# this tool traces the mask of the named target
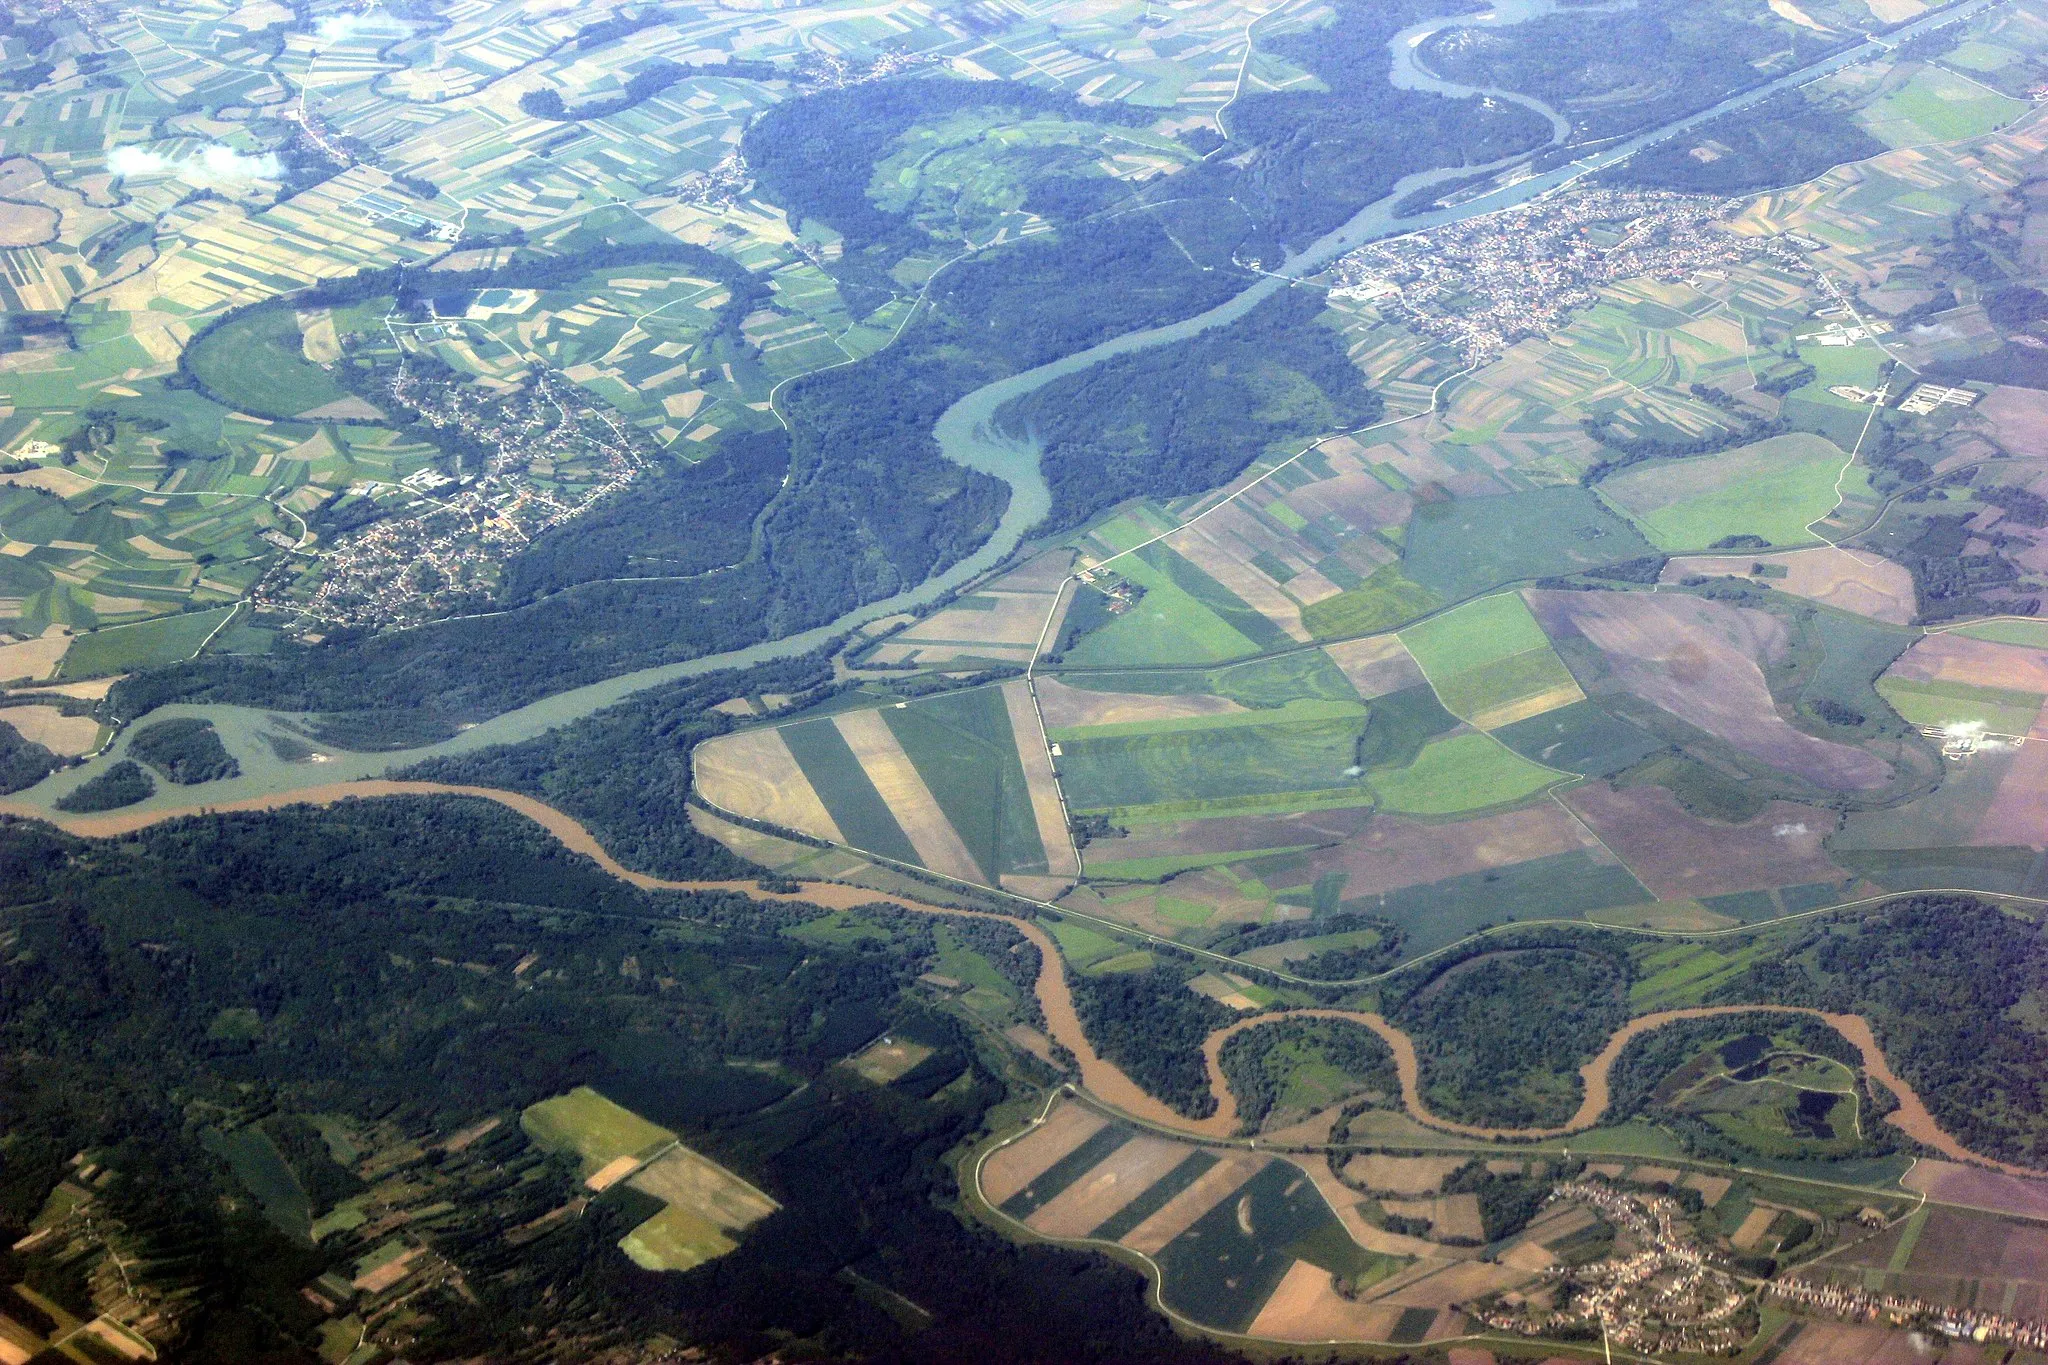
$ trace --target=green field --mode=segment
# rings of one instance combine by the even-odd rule
[[[1679,460],[1645,461],[1602,482],[1600,492],[1638,523],[1656,547],[1669,551],[1702,549],[1729,535],[1758,535],[1775,545],[1798,545],[1816,540],[1807,526],[1826,517],[1837,503],[1836,483],[1847,457],[1830,440],[1806,433],[1794,433],[1728,452]],[[1864,472],[1853,469],[1842,482],[1845,493],[1867,488]],[[1829,348],[1831,354],[1852,348]]]
[[[1649,555],[1653,548],[1629,522],[1614,513],[1589,490],[1573,485],[1419,505],[1408,524],[1402,566],[1407,578],[1451,602],[1505,584],[1564,574]]]
[[[1928,65],[1917,72],[1903,87],[1887,95],[1861,113],[1859,118],[1874,134],[1896,146],[1910,146],[1930,142],[1945,142],[1981,136],[2021,116],[2030,108],[2025,102],[2007,97],[1953,73]]]
[[[619,1242],[619,1248],[641,1269],[659,1271],[685,1271],[730,1252],[738,1243],[710,1221],[679,1205],[670,1204],[657,1214],[637,1226]]]
[[[1640,761],[1664,745],[1659,738],[1586,700],[1502,727],[1492,733],[1520,755],[1550,767],[1597,776],[1609,776]]]
[[[1216,695],[1254,709],[1268,710],[1307,700],[1355,702],[1359,696],[1337,665],[1321,650],[1300,650],[1202,671],[1133,669],[1128,671],[1066,674],[1061,679],[1066,685],[1090,690],[1158,695]]]
[[[531,1140],[550,1152],[574,1152],[581,1160],[583,1174],[587,1176],[623,1156],[648,1156],[675,1139],[675,1134],[610,1101],[590,1087],[578,1087],[568,1093],[530,1106],[521,1114],[521,1126]]]
[[[1927,682],[1887,678],[1878,680],[1876,690],[1906,721],[1922,726],[1982,725],[1993,734],[2026,736],[2039,713],[2044,698],[2039,694],[2015,689],[1998,689],[1951,682]]]
[[[1123,941],[1074,921],[1063,919],[1049,922],[1046,926],[1066,959],[1079,970],[1129,952],[1129,945]]]
[[[1527,760],[1486,735],[1467,733],[1435,741],[1425,747],[1413,765],[1404,769],[1374,772],[1369,779],[1385,810],[1418,815],[1449,815],[1519,801],[1556,781],[1559,775]]]
[[[1070,804],[1080,810],[1294,792],[1319,786],[1332,789],[1356,786],[1346,770],[1354,766],[1364,707],[1351,714],[1332,718],[1239,725],[1217,729],[1177,729],[1166,732],[1075,740],[1064,744],[1060,770]]]
[[[348,396],[348,391],[326,370],[305,360],[302,351],[302,337],[293,311],[288,308],[266,308],[243,316],[212,330],[186,354],[191,371],[208,392],[233,409],[268,418],[289,418]]]
[[[1307,606],[1302,611],[1303,624],[1317,640],[1336,639],[1365,635],[1398,626],[1442,605],[1440,596],[1404,577],[1397,566],[1389,564],[1377,569],[1358,586]]]
[[[1137,605],[1082,639],[1067,654],[1068,663],[1094,666],[1202,663],[1246,656],[1290,641],[1275,626],[1198,567],[1161,543],[1116,559],[1110,569],[1145,590]],[[1093,538],[1115,549],[1141,544],[1160,530],[1127,515],[1096,530]]]
[[[163,666],[193,657],[206,639],[236,608],[224,607],[212,610],[184,613],[129,625],[109,627],[77,636],[64,656],[58,672],[60,680],[87,679]]]
[[[885,709],[880,713],[980,868],[992,875],[1045,872],[1046,859],[1003,695],[999,688],[985,687]]]
[[[1158,735],[1174,732],[1216,731],[1318,720],[1363,720],[1368,714],[1368,705],[1357,701],[1305,699],[1284,703],[1274,709],[1233,712],[1214,715],[1112,723],[1102,725],[1053,727],[1047,731],[1049,738],[1060,743],[1134,736]]]
[[[1401,637],[1449,711],[1468,720],[1519,701],[1577,688],[1574,680],[1518,593],[1503,593],[1472,602],[1403,631]]]
[[[2048,621],[2004,619],[1980,622],[1956,628],[1953,633],[1970,638],[2034,648],[2048,648]]]

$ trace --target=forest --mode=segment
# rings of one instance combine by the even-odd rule
[[[34,785],[59,766],[60,761],[54,753],[42,745],[27,739],[5,721],[5,714],[0,712],[0,794],[11,793]]]
[[[906,1360],[1226,1361],[1226,1353],[1181,1339],[1143,1305],[1143,1278],[1101,1258],[1044,1246],[1016,1247],[949,1211],[957,1189],[943,1155],[973,1134],[1004,1089],[962,1029],[901,995],[930,953],[930,929],[845,948],[790,942],[776,931],[816,913],[729,898],[652,896],[622,885],[515,815],[483,802],[407,799],[180,821],[114,842],[84,843],[23,822],[0,822],[0,918],[13,958],[0,983],[0,1080],[11,1100],[0,1171],[0,1222],[14,1241],[80,1149],[116,1174],[101,1204],[151,1256],[134,1271],[197,1294],[179,1356],[196,1361],[308,1360],[317,1314],[297,1292],[343,1253],[287,1240],[258,1216],[203,1139],[213,1125],[257,1124],[320,1203],[344,1197],[354,1180],[305,1129],[304,1115],[330,1114],[412,1136],[414,1179],[463,1193],[410,1234],[462,1269],[469,1299],[444,1286],[418,1296],[414,1360],[589,1358],[604,1346],[664,1333],[729,1361],[790,1349]],[[731,1254],[688,1276],[637,1271],[613,1246],[631,1220],[630,1202],[607,1197],[538,1238],[508,1235],[575,1191],[574,1174],[527,1147],[514,1122],[458,1152],[421,1151],[441,1136],[581,1083],[620,1095],[769,1190],[784,1204]],[[942,1046],[959,1081],[929,1096],[864,1082],[833,1063],[893,1020]],[[788,1082],[719,1113],[660,1099],[696,1094],[727,1057],[755,1060],[808,1083],[787,1102]],[[844,1268],[915,1302],[936,1328],[917,1334],[860,1294]],[[7,1253],[9,1270],[75,1297],[62,1269]]]
[[[1391,1052],[1378,1036],[1360,1024],[1334,1019],[1286,1019],[1250,1028],[1228,1040],[1218,1060],[1234,1097],[1241,1126],[1254,1133],[1280,1101],[1295,1068],[1312,1061],[1337,1069],[1362,1088],[1385,1098],[1400,1093]]]
[[[2039,923],[1969,895],[1930,893],[1900,898],[1868,911],[1806,930],[1715,991],[1714,1003],[1784,1003],[1866,1015],[1894,1071],[1917,1090],[1940,1125],[1969,1149],[1997,1159],[2038,1167],[2048,1164],[2048,1035],[2033,1021],[2048,991],[2048,939]]]
[[[1810,101],[1799,91],[1787,91],[1646,148],[1598,177],[1601,183],[1693,193],[1731,196],[1811,180],[1838,164],[1867,159],[1887,149],[1845,113]],[[1696,148],[1707,147],[1715,154],[1708,160],[1694,153]]]
[[[1192,968],[1161,962],[1145,970],[1091,975],[1069,973],[1076,1008],[1091,1043],[1149,1093],[1182,1114],[1199,1119],[1215,1111],[1217,1101],[1210,1089],[1202,1045],[1208,1034],[1230,1021],[1234,1013],[1217,1001],[1186,988],[1187,981],[1196,974]]]
[[[1207,331],[1188,341],[1117,357],[1047,386],[1004,409],[999,419],[1009,428],[1043,443],[1042,469],[1053,493],[1052,528],[1069,528],[1128,498],[1185,496],[1226,483],[1261,454],[1321,433],[1364,426],[1379,417],[1384,407],[1347,355],[1342,337],[1319,320],[1322,302],[1308,291],[1283,291],[1235,323]]]
[[[140,728],[130,740],[128,751],[174,784],[188,785],[233,777],[240,773],[239,763],[228,753],[211,723],[200,718],[180,718],[156,722]]]

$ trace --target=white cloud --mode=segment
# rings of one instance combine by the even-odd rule
[[[1809,830],[1807,825],[1802,822],[1780,824],[1774,827],[1773,832],[1774,836],[1780,838],[1789,838],[1807,834]]]
[[[221,144],[210,144],[189,155],[174,157],[133,145],[117,146],[109,155],[109,170],[117,176],[172,176],[191,184],[206,186],[280,177],[281,165],[273,154],[248,155]]]
[[[391,37],[401,36],[410,31],[406,25],[391,16],[380,11],[371,11],[367,13],[348,13],[323,17],[315,23],[315,38],[321,45],[343,42],[360,35]]]

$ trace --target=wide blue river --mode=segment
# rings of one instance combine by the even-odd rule
[[[328,749],[326,762],[279,761],[261,735],[280,729],[273,712],[222,705],[173,705],[154,713],[157,717],[202,716],[212,721],[242,767],[242,776],[193,788],[163,787],[133,811],[227,802],[386,773],[430,757],[458,754],[535,737],[653,686],[703,673],[802,654],[863,623],[924,604],[999,565],[1050,509],[1050,494],[1040,470],[1038,446],[1001,430],[995,415],[1005,404],[1117,355],[1177,342],[1240,318],[1271,295],[1321,270],[1342,255],[1379,238],[1462,220],[1523,204],[1694,126],[1875,56],[1916,34],[1979,12],[2006,0],[1965,0],[1910,25],[1730,97],[1708,108],[1451,207],[1397,219],[1393,208],[1418,190],[1472,175],[1482,167],[1452,167],[1406,177],[1383,198],[1222,304],[1178,322],[1125,335],[971,392],[941,416],[935,436],[949,459],[1004,480],[1012,494],[995,533],[975,553],[914,588],[850,612],[827,625],[748,648],[634,672],[559,693],[476,725],[441,743],[402,751],[368,754]],[[1418,63],[1417,52],[1430,36],[1448,27],[1504,27],[1553,13],[1560,0],[1499,0],[1490,13],[1430,19],[1390,39],[1391,80],[1398,86],[1462,98],[1489,97],[1521,103],[1551,120],[1554,147],[1569,135],[1569,125],[1553,108],[1524,95],[1443,81]],[[133,726],[97,759],[54,775],[6,803],[41,810],[124,755]],[[1571,7],[1580,15],[1627,8],[1634,0],[1608,5]]]

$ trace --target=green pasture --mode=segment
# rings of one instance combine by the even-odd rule
[[[737,1247],[737,1242],[715,1224],[680,1205],[671,1204],[636,1227],[619,1242],[619,1247],[640,1269],[656,1271],[685,1271],[724,1255]]]
[[[1076,969],[1082,970],[1130,951],[1129,944],[1072,920],[1049,921],[1045,926],[1052,935],[1062,954]]]
[[[1403,577],[1398,566],[1390,564],[1379,567],[1358,586],[1302,608],[1302,623],[1317,640],[1362,636],[1401,625],[1441,605],[1443,600],[1430,590]]]
[[[1467,719],[1513,702],[1574,685],[1574,680],[1518,593],[1503,593],[1472,602],[1402,631],[1401,638],[1450,712]]]
[[[596,1171],[622,1156],[646,1157],[676,1139],[675,1134],[610,1101],[586,1085],[529,1107],[521,1114],[521,1127],[535,1144],[550,1152],[573,1152],[581,1159],[585,1176]]]
[[[1886,677],[1876,682],[1876,691],[1908,722],[1920,726],[1980,725],[1992,733],[2013,736],[2027,736],[2044,701],[2040,694],[2016,689],[1999,689],[1952,682],[1926,682]]]
[[[1604,505],[1592,492],[1574,484],[1506,494],[1421,504],[1408,522],[1402,566],[1405,576],[1445,600],[1458,600],[1504,584],[1562,575],[1649,555],[1654,549],[1631,524]]]
[[[57,674],[61,680],[89,679],[167,665],[193,657],[207,637],[237,608],[229,607],[171,615],[129,625],[114,626],[78,635],[64,655]]]
[[[1122,722],[1082,727],[1056,727],[1048,730],[1048,737],[1058,742],[1161,734],[1184,731],[1215,731],[1313,720],[1362,719],[1368,714],[1367,704],[1356,701],[1304,699],[1285,703],[1272,710],[1236,712],[1145,721]]]
[[[1580,701],[1547,713],[1519,721],[1493,731],[1495,737],[1526,758],[1549,767],[1596,776],[1608,776],[1636,764],[1665,745],[1661,739],[1589,701]]]
[[[1136,669],[1112,672],[1064,673],[1059,680],[1067,685],[1088,690],[1163,695],[1216,695],[1260,711],[1307,703],[1355,703],[1359,696],[1339,667],[1321,650],[1303,649],[1201,671]]]
[[[1178,581],[1175,572],[1145,558],[1149,551],[1115,560],[1113,570],[1143,588],[1143,596],[1135,606],[1077,643],[1068,653],[1067,662],[1081,666],[1205,663],[1258,653],[1264,647],[1237,627],[1256,614],[1231,593],[1234,611],[1217,596],[1214,605]],[[1176,553],[1166,550],[1165,565],[1186,565],[1180,577],[1199,582],[1193,576],[1209,577]],[[1227,619],[1216,607],[1229,611],[1233,619]],[[1217,583],[1216,595],[1228,593]]]
[[[1374,772],[1369,780],[1384,809],[1401,813],[1430,816],[1451,815],[1519,801],[1541,790],[1557,779],[1557,774],[1521,757],[1486,734],[1467,733],[1437,740],[1426,746],[1409,768]]]
[[[1799,545],[1816,540],[1808,525],[1826,518],[1838,503],[1837,478],[1845,495],[1868,491],[1867,473],[1858,466],[1842,472],[1848,457],[1825,437],[1795,432],[1730,452],[1675,461],[1646,461],[1601,483],[1600,492],[1618,508],[1633,518],[1660,550],[1703,549],[1730,535],[1759,535],[1774,545]]]
[[[1858,113],[1858,120],[1873,134],[1896,147],[1962,140],[1982,136],[2022,116],[2030,107],[2024,102],[1998,93],[1960,75],[1934,66],[1924,66],[1904,85]]]
[[[1346,770],[1354,765],[1363,718],[1356,714],[1323,719],[1282,721],[1215,729],[1178,729],[1162,733],[1083,739],[1064,744],[1060,770],[1071,806],[1083,810],[1295,792],[1319,784],[1327,789],[1356,786]]]
[[[209,393],[233,409],[271,418],[289,418],[347,396],[348,391],[326,370],[305,360],[302,348],[303,339],[293,310],[281,307],[260,309],[213,329],[186,353],[189,369]]]
[[[1952,632],[1964,637],[2034,648],[2048,649],[2048,621],[2007,619],[1978,622],[1957,628]]]

